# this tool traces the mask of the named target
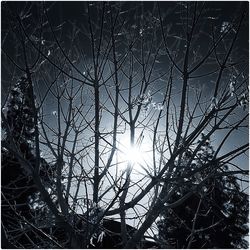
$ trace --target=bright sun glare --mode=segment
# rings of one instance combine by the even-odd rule
[[[133,164],[140,163],[138,164],[143,163],[143,154],[137,146],[132,146],[134,147],[131,147],[126,150],[125,149],[124,156],[129,163]]]
[[[149,143],[143,142],[139,145],[135,144],[133,147],[130,143],[129,138],[124,136],[121,139],[118,146],[117,158],[118,166],[123,169],[127,167],[129,163],[133,168],[135,168],[138,170],[142,168],[146,168],[150,158],[150,152]]]

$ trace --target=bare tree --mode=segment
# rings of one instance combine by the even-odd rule
[[[32,146],[36,161],[29,162],[12,136],[10,125],[5,116],[7,95],[2,98],[2,120],[7,138],[1,146],[13,154],[34,181],[39,197],[52,219],[47,221],[47,228],[62,228],[68,237],[64,242],[55,234],[50,238],[46,228],[35,222],[35,205],[31,206],[32,219],[23,218],[26,227],[44,234],[42,240],[57,247],[84,248],[97,246],[108,233],[103,221],[108,218],[120,221],[121,248],[137,248],[146,237],[156,240],[155,224],[162,208],[174,208],[183,202],[205,184],[206,180],[216,177],[215,171],[211,171],[206,177],[197,179],[198,183],[191,188],[189,192],[173,203],[168,202],[181,185],[185,187],[190,179],[210,165],[205,163],[193,169],[191,165],[198,152],[208,139],[214,140],[216,147],[215,153],[210,162],[216,162],[217,169],[226,164],[231,167],[221,174],[234,175],[243,180],[249,171],[238,164],[246,155],[248,148],[248,140],[235,140],[247,134],[248,123],[247,119],[248,85],[247,69],[248,59],[239,48],[242,37],[241,31],[248,27],[246,7],[240,3],[238,12],[228,22],[221,19],[219,10],[213,9],[209,3],[136,3],[132,4],[115,2],[84,2],[77,5],[84,12],[80,19],[74,22],[53,19],[56,11],[65,4],[45,3],[2,4],[3,26],[2,45],[4,74],[3,79],[14,84],[22,75],[27,81],[33,114],[35,134]],[[47,187],[41,177],[41,159],[53,165],[55,173],[50,179],[51,185]],[[3,231],[15,246],[15,235],[5,223]],[[183,169],[181,165],[188,152],[190,156]],[[18,210],[9,203],[9,209],[13,209],[18,217]],[[31,239],[35,247],[42,246]],[[130,225],[138,229],[132,231]]]

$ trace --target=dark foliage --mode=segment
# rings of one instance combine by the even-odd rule
[[[31,94],[31,88],[29,83],[26,77],[22,77],[11,90],[7,104],[5,108],[7,111],[7,120],[9,128],[11,135],[16,143],[20,146],[20,151],[28,151],[28,142],[33,142],[35,134],[34,122],[34,118],[35,112],[32,107]]]
[[[18,235],[15,235],[15,231],[27,228],[27,221],[35,222],[34,221],[36,211],[32,208],[33,204],[32,200],[38,202],[40,195],[38,190],[36,187],[32,178],[31,171],[20,162],[16,155],[12,151],[17,151],[31,166],[35,166],[36,158],[35,153],[33,152],[35,136],[34,110],[32,109],[30,93],[30,87],[26,78],[22,77],[13,88],[10,93],[6,108],[7,111],[6,118],[7,123],[2,124],[4,135],[2,142],[3,145],[1,151],[1,185],[2,190],[1,197],[1,217],[3,230],[2,231],[2,239],[6,239],[2,243],[3,248],[13,247],[8,238],[15,237],[11,240],[15,241],[15,245],[22,247],[23,238],[28,239],[25,230]],[[45,185],[53,179],[53,166],[51,166],[42,158],[40,158],[40,175],[42,180]],[[11,146],[13,142],[17,149],[8,149],[4,147],[6,141]],[[44,215],[45,209],[42,209]]]
[[[212,160],[214,152],[208,140],[198,153],[196,158],[190,168],[194,170],[197,165],[210,164],[209,168],[202,172],[196,174],[194,178],[190,180],[186,180],[186,183],[173,196],[170,203],[174,202],[190,191],[190,188],[208,176],[212,172],[214,172],[213,177],[206,180],[205,185],[201,188],[199,187],[195,193],[182,204],[174,208],[168,208],[161,214],[163,218],[158,222],[159,234],[159,238],[161,243],[164,248],[247,248],[248,244],[244,237],[248,235],[248,195],[242,192],[235,176],[223,176],[222,172],[228,170],[228,166],[219,167],[216,160]]]

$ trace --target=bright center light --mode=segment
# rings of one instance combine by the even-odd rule
[[[130,164],[143,163],[143,154],[138,147],[134,146],[129,148],[124,152],[124,156]]]
[[[124,136],[119,140],[118,144],[117,159],[117,163],[118,167],[123,169],[129,166],[129,165],[133,167],[134,169],[138,170],[142,168],[147,168],[147,165],[149,162],[150,155],[149,144],[145,142],[145,141],[140,144],[142,145],[137,145],[135,142],[135,145],[131,145],[129,138],[129,136]]]

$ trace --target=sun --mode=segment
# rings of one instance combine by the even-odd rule
[[[131,145],[129,136],[124,136],[122,137],[121,137],[118,143],[117,158],[117,162],[119,167],[123,169],[129,166],[134,168],[135,169],[140,170],[138,169],[146,168],[150,161],[151,150],[150,149],[150,144],[143,140],[139,146],[137,142],[133,145]]]
[[[124,157],[128,163],[133,164],[131,165],[143,163],[144,156],[139,147],[135,146],[130,146],[123,152],[124,156]]]

